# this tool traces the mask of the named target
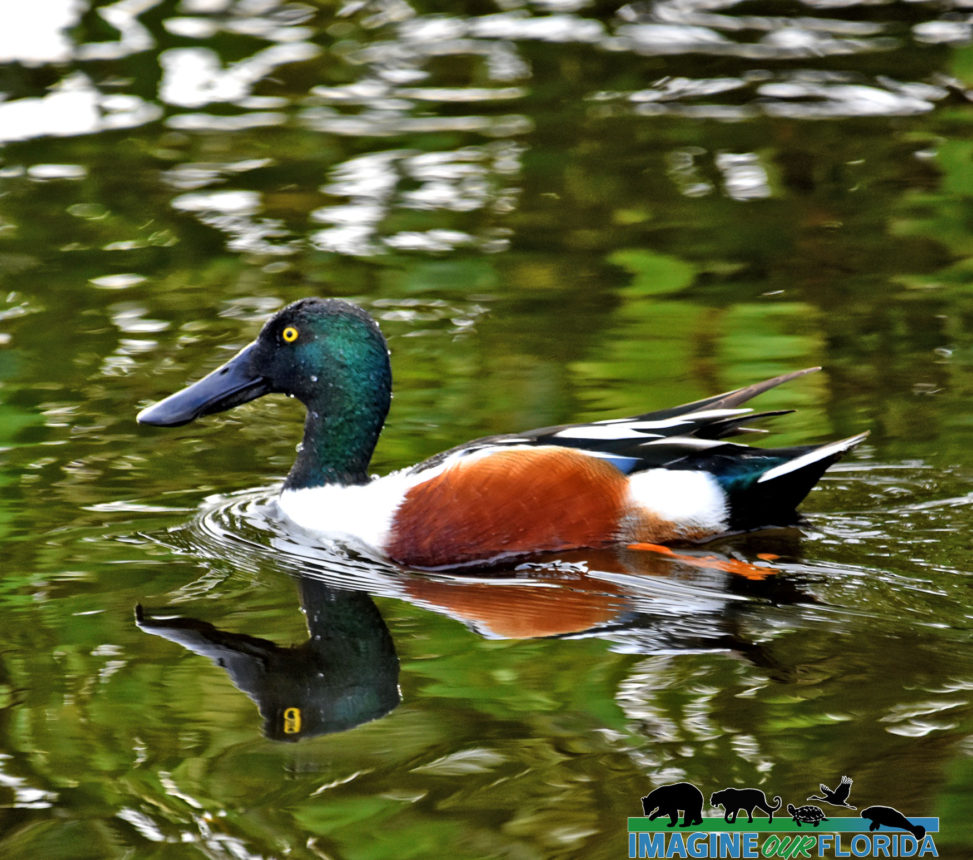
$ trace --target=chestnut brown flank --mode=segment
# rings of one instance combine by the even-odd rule
[[[691,541],[713,536],[713,531],[681,525],[663,518],[643,508],[631,506],[621,522],[618,531],[620,540],[633,542],[660,543],[676,541]]]
[[[420,567],[439,567],[510,555],[609,545],[619,539],[620,522],[626,512],[627,478],[610,463],[567,448],[540,448],[503,451],[459,462],[433,478],[410,489],[397,512],[387,548],[388,555],[398,562]]]

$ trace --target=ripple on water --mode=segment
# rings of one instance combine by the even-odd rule
[[[904,633],[913,625],[946,629],[958,636],[968,635],[969,623],[962,608],[967,605],[970,572],[968,544],[965,534],[973,498],[963,475],[945,474],[922,463],[847,464],[834,471],[822,485],[821,497],[814,501],[843,505],[844,509],[812,514],[805,546],[805,560],[800,564],[804,574],[813,578],[824,603],[867,612]]]
[[[499,635],[502,625],[484,620],[490,606],[509,613],[538,600],[551,612],[584,592],[589,610],[596,594],[603,604],[600,619],[571,633],[613,638],[618,649],[645,652],[660,648],[659,625],[685,649],[694,638],[705,650],[723,635],[726,619],[743,609],[767,629],[864,624],[895,637],[926,627],[962,637],[969,624],[963,613],[969,580],[958,559],[967,555],[962,528],[973,494],[955,491],[947,478],[920,464],[869,464],[843,466],[811,497],[818,506],[844,504],[847,509],[812,513],[803,529],[726,538],[668,555],[642,552],[564,554],[498,570],[453,573],[406,570],[337,541],[321,539],[290,527],[277,508],[275,488],[261,488],[207,498],[196,517],[185,525],[150,537],[180,552],[230,565],[253,576],[272,570],[322,580],[331,585],[402,599],[470,622],[486,635]],[[468,606],[460,612],[457,600],[465,587]],[[892,487],[897,504],[887,505]],[[761,610],[769,601],[777,610]],[[613,624],[618,635],[605,632]],[[768,546],[780,551],[768,556]]]
[[[365,557],[352,548],[337,541],[316,539],[288,525],[277,505],[277,488],[256,488],[235,493],[212,495],[205,500],[196,517],[179,528],[150,536],[167,546],[203,559],[219,559],[246,573],[257,574],[270,568],[294,575],[319,579],[334,586],[385,594],[398,592],[388,581],[399,569],[378,559]]]

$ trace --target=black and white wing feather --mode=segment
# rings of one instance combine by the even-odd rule
[[[671,465],[698,454],[749,450],[747,446],[721,441],[728,437],[744,433],[767,432],[747,425],[760,419],[789,413],[794,410],[781,410],[756,413],[749,407],[740,408],[740,404],[776,386],[821,369],[816,367],[793,372],[701,400],[630,417],[586,423],[551,426],[514,434],[484,437],[441,453],[413,467],[415,472],[438,466],[446,459],[498,447],[515,446],[557,446],[579,449],[611,461],[624,473]]]

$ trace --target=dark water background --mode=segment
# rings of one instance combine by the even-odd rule
[[[852,800],[942,819],[941,857],[973,854],[970,602],[973,448],[973,6],[959,2],[518,2],[276,2],[272,0],[51,0],[0,7],[0,857],[21,858],[613,858],[627,855],[626,820],[652,786],[685,780],[710,791],[754,785],[797,805],[821,783],[854,777]],[[488,578],[431,575],[369,565],[338,549],[300,545],[275,519],[271,499],[293,456],[301,419],[295,403],[270,399],[169,433],[134,425],[136,410],[225,360],[280,304],[309,294],[355,298],[380,320],[392,348],[397,396],[373,468],[384,473],[477,435],[654,409],[813,364],[825,370],[764,395],[760,407],[800,410],[773,422],[775,444],[821,441],[869,429],[872,436],[810,495],[804,527],[719,541],[683,559],[643,553],[574,556]]]

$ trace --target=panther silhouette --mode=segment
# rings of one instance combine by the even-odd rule
[[[678,821],[680,809],[685,811],[683,823],[679,826],[686,827],[702,823],[703,794],[697,787],[688,783],[677,783],[658,787],[641,799],[644,814],[651,820],[667,814],[670,818],[669,827],[674,827]]]
[[[774,811],[781,809],[782,801],[781,796],[776,796],[776,805],[770,806],[763,791],[759,789],[751,788],[738,789],[730,787],[716,792],[711,795],[710,802],[711,806],[724,806],[724,820],[729,823],[734,823],[740,810],[746,810],[748,817],[748,823],[753,823],[753,812],[756,807],[768,814],[770,823],[774,818]]]

